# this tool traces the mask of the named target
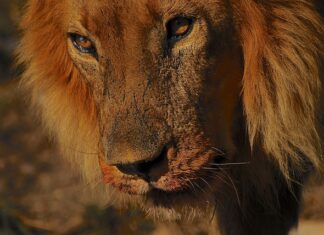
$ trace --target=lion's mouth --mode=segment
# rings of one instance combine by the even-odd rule
[[[203,187],[198,185],[208,185],[211,175],[215,173],[218,169],[215,165],[223,163],[226,159],[225,156],[214,149],[190,149],[190,152],[183,152],[179,151],[174,147],[166,146],[158,156],[150,161],[142,161],[130,164],[107,165],[101,158],[100,160],[100,164],[103,174],[104,182],[111,185],[119,190],[119,191],[133,195],[145,195],[147,196],[159,194],[164,194],[169,195],[173,193],[177,195],[192,191],[196,184],[198,188]]]

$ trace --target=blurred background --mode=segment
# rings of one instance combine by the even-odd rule
[[[14,68],[14,51],[19,37],[18,24],[21,15],[23,0],[0,0],[0,235],[30,235],[43,234],[84,235],[104,235],[153,234],[158,235],[169,234],[164,225],[157,224],[144,217],[139,210],[132,208],[123,210],[111,207],[104,209],[82,195],[87,194],[78,176],[74,175],[66,164],[61,162],[59,155],[54,146],[51,145],[34,116],[30,114],[27,103],[19,90],[19,74]],[[324,235],[324,177],[316,176],[311,179],[304,196],[304,204],[300,228],[296,234],[301,235]],[[207,228],[198,224],[193,225],[190,234],[206,234]],[[181,226],[176,224],[168,224],[168,228],[172,230],[173,235],[177,233],[189,234],[183,231]]]

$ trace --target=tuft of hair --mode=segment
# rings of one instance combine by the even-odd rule
[[[292,175],[290,169],[302,172],[308,170],[310,162],[315,169],[319,169],[322,161],[322,150],[318,118],[322,88],[320,77],[320,64],[324,54],[324,33],[323,22],[312,1],[304,0],[288,0],[284,1],[276,0],[263,1],[259,0],[237,0],[235,4],[236,18],[241,23],[237,26],[240,33],[245,63],[245,69],[243,81],[243,100],[251,145],[261,144],[266,153],[276,161],[284,175],[289,179]]]
[[[89,185],[97,185],[101,175],[98,162],[98,139],[97,113],[91,90],[87,83],[81,76],[79,72],[75,67],[68,53],[66,40],[66,32],[64,32],[64,22],[62,22],[62,9],[64,9],[64,1],[46,0],[32,0],[27,3],[24,17],[21,24],[23,35],[17,52],[18,56],[18,63],[22,64],[26,67],[21,80],[21,85],[28,93],[31,98],[33,110],[37,110],[38,114],[43,122],[44,127],[49,131],[50,135],[58,144],[64,156],[76,167],[81,168],[81,172]]]

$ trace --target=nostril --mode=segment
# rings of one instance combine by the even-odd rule
[[[164,148],[162,152],[155,158],[150,161],[142,161],[133,163],[125,164],[120,164],[116,165],[119,171],[120,171],[125,174],[139,177],[147,181],[155,181],[163,175],[168,171],[167,149],[168,148]]]
[[[130,175],[137,176],[142,178],[146,180],[147,180],[147,176],[145,170],[138,166],[140,164],[138,163],[136,164],[120,164],[116,166],[118,169],[120,171],[125,174]]]

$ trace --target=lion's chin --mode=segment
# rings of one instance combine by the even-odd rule
[[[214,193],[210,192],[206,193],[201,191],[201,195],[197,195],[200,193],[197,191],[194,192],[189,189],[184,190],[176,192],[167,192],[160,190],[156,189],[152,189],[146,194],[139,197],[141,207],[145,210],[148,216],[154,219],[169,221],[178,220],[190,220],[202,217],[206,218],[209,214],[211,218],[214,212],[215,201],[215,197]]]
[[[156,182],[149,183],[146,181],[136,177],[130,177],[122,174],[118,175],[118,170],[115,170],[107,165],[105,169],[111,174],[104,174],[104,182],[114,188],[120,193],[124,194],[129,201],[138,204],[152,217],[161,220],[169,220],[199,217],[199,215],[203,215],[213,207],[216,193],[222,186],[221,182],[208,180],[208,184],[203,185],[198,182],[193,181],[190,187],[184,184],[180,179],[170,178],[167,176],[161,177],[161,179]]]
[[[120,193],[125,195],[132,202],[134,198],[141,206],[147,209],[149,214],[153,213],[152,215],[160,217],[173,218],[181,216],[179,215],[189,214],[184,211],[190,211],[200,209],[204,207],[209,209],[210,205],[214,199],[213,196],[217,188],[215,184],[213,184],[213,190],[208,189],[198,185],[196,189],[193,186],[189,187],[182,185],[180,180],[173,179],[169,179],[166,177],[162,177],[158,182],[149,183],[146,181],[139,178],[120,175],[121,178],[117,178],[118,172],[110,168],[109,173],[114,173],[114,175],[108,174],[104,174],[104,182],[114,188]]]

